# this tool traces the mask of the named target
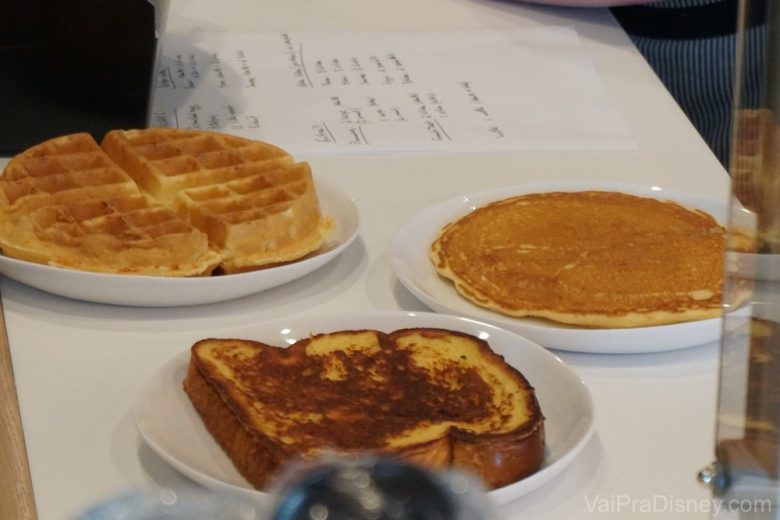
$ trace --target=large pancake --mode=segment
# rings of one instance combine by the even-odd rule
[[[583,191],[527,194],[486,205],[445,226],[431,247],[430,256],[439,274],[453,281],[459,293],[478,305],[512,316],[532,316],[580,326],[613,328],[655,325],[717,317],[721,312],[724,242],[724,229],[708,214],[671,202],[613,192]]]

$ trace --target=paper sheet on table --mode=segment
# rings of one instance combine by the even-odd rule
[[[272,142],[295,154],[414,152],[456,152],[558,150],[620,150],[636,148],[625,121],[609,96],[574,30],[562,26],[508,31],[374,32],[205,33],[171,35],[166,39],[156,80],[151,126],[212,129]]]

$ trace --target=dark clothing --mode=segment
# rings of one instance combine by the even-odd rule
[[[721,162],[728,167],[734,95],[737,15],[737,0],[671,0],[650,4],[612,8],[613,13],[629,35],[632,40]],[[761,75],[763,67],[765,28],[764,18],[766,7],[762,0],[758,0],[746,20],[749,28],[745,33],[745,57],[743,83],[743,99],[739,101],[742,108],[760,106],[760,95]]]

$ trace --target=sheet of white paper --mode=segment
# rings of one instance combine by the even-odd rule
[[[534,150],[618,150],[636,147],[624,120],[612,102],[575,31],[564,26],[508,31],[231,33],[194,33],[167,37],[156,80],[151,126],[212,129],[272,142],[294,154],[408,152],[464,152]]]

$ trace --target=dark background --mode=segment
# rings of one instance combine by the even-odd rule
[[[115,128],[144,128],[147,124],[157,40],[155,35],[154,6],[146,0],[77,0],[72,2],[60,0],[0,0],[0,154],[11,155],[48,138],[75,132],[89,131],[99,141],[108,130]]]

